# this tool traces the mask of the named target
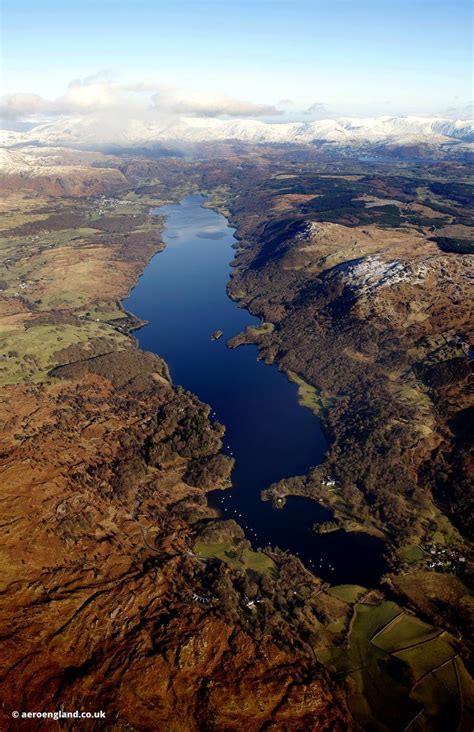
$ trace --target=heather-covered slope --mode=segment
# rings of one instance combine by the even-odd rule
[[[472,685],[467,672],[470,613],[467,508],[468,434],[464,427],[468,406],[466,355],[469,255],[444,250],[469,236],[464,169],[410,170],[319,162],[265,149],[216,161],[100,159],[100,168],[121,172],[127,185],[105,195],[52,195],[40,176],[8,194],[3,212],[0,377],[2,385],[1,493],[3,512],[1,687],[6,727],[11,709],[103,709],[113,729],[307,730],[394,729],[415,718],[423,730],[467,728]],[[374,532],[384,537],[394,557],[393,570],[382,588],[329,587],[295,558],[273,549],[254,552],[237,524],[221,520],[207,506],[205,490],[228,484],[230,462],[220,452],[222,428],[208,420],[209,408],[169,382],[167,366],[158,357],[140,352],[129,332],[138,323],[118,305],[160,244],[160,221],[147,215],[149,208],[197,189],[211,193],[213,204],[229,214],[241,237],[230,294],[266,319],[267,325],[240,338],[257,340],[264,356],[281,364],[300,385],[300,398],[324,417],[331,446],[324,468],[274,487],[269,498],[300,491],[332,507],[338,529]]]
[[[224,562],[199,557],[194,549],[197,538],[243,539],[239,527],[216,521],[204,498],[207,489],[227,485],[232,461],[219,453],[223,428],[209,421],[209,407],[170,383],[166,364],[156,356],[139,351],[128,332],[137,322],[121,310],[116,299],[125,295],[152,253],[161,247],[159,222],[146,216],[150,200],[131,193],[128,197],[57,198],[45,194],[42,180],[35,179],[40,192],[20,189],[7,195],[3,220],[2,255],[6,270],[1,293],[1,496],[3,517],[1,575],[1,687],[3,728],[22,729],[32,721],[12,722],[11,710],[105,711],[108,729],[257,730],[261,728],[352,729],[342,696],[295,629],[288,613],[277,610],[271,598],[278,590],[278,575],[252,577]],[[258,618],[247,608],[248,596],[263,593]],[[35,720],[35,729],[51,729],[57,722]],[[266,558],[270,569],[289,561]],[[258,589],[264,579],[267,591]]]

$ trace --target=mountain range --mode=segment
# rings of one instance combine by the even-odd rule
[[[325,144],[334,147],[363,147],[369,145],[402,145],[455,146],[464,148],[474,141],[474,126],[472,121],[447,119],[438,117],[394,117],[390,116],[361,118],[348,117],[304,122],[274,123],[248,119],[229,120],[218,118],[186,117],[149,121],[135,119],[111,120],[91,115],[64,118],[34,127],[26,132],[2,131],[2,144],[6,147],[21,147],[26,145],[57,146],[90,148],[111,145],[122,147],[151,147],[161,144],[190,144],[235,141],[272,144]]]

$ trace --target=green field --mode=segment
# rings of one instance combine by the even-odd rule
[[[367,590],[363,587],[359,585],[343,584],[345,585],[339,585],[332,587],[328,590],[329,594],[330,594],[350,604],[355,603]]]
[[[195,550],[198,555],[204,558],[217,558],[235,568],[248,571],[249,570],[262,575],[274,575],[276,572],[276,565],[272,559],[262,552],[257,552],[247,549],[240,551],[238,547],[231,543],[213,543],[197,542],[195,546]]]
[[[101,338],[104,344],[104,350],[122,350],[130,346],[130,340],[109,326],[96,322],[83,321],[80,326],[74,325],[39,325],[26,330],[22,328],[14,331],[8,331],[0,337],[0,385],[13,384],[23,382],[37,382],[45,379],[49,370],[59,364],[56,353],[72,345],[81,345],[87,348],[87,344],[94,338]],[[106,349],[106,342],[110,343]]]
[[[287,373],[289,380],[296,384],[298,388],[298,402],[300,405],[310,409],[316,416],[323,416],[328,410],[334,402],[335,398],[324,395],[321,391],[312,386],[302,379],[299,375],[292,371],[288,371]]]
[[[402,614],[394,619],[391,623],[372,637],[371,641],[377,648],[392,653],[396,651],[410,646],[415,643],[423,643],[440,635],[439,629],[433,627],[410,615]]]
[[[464,709],[473,698],[472,681],[456,651],[454,639],[446,633],[405,612],[395,602],[384,601],[374,604],[362,603],[356,604],[346,646],[326,650],[318,658],[329,670],[346,676],[350,709],[363,728],[387,732],[394,729],[393,720],[397,720],[397,729],[413,732],[441,732],[446,729],[456,728],[456,720],[460,720]],[[356,595],[355,587],[345,585],[331,589],[332,594],[351,602]]]
[[[456,652],[452,642],[446,633],[438,634],[431,642],[420,641],[420,645],[416,645],[404,650],[394,652],[394,655],[408,664],[417,680],[448,661],[456,655]]]
[[[80,315],[87,315],[87,317],[93,320],[106,321],[118,320],[126,317],[124,311],[120,308],[118,303],[108,301],[106,302],[99,302],[88,306],[87,311],[86,310]]]

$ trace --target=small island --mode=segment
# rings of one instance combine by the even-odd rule
[[[341,530],[341,526],[335,521],[324,521],[326,522],[316,523],[313,526],[313,532],[320,534],[325,534],[330,533]]]
[[[211,338],[211,340],[215,341],[220,339],[223,335],[223,331],[221,330],[216,330],[212,333]]]

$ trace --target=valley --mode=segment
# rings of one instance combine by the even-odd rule
[[[451,161],[430,165],[326,159],[305,148],[257,146],[250,154],[235,143],[223,158],[191,160],[58,152],[25,179],[6,171],[2,247],[0,380],[2,384],[3,611],[2,698],[14,701],[20,688],[24,708],[39,705],[45,688],[55,701],[105,709],[120,729],[212,729],[397,729],[424,730],[468,729],[472,697],[470,631],[472,624],[471,501],[469,346],[472,341],[471,198],[464,165]],[[160,346],[160,323],[125,300],[152,257],[166,247],[166,221],[151,211],[182,201],[192,193],[208,197],[207,205],[227,218],[237,237],[228,288],[242,333],[228,333],[217,313],[212,328],[205,323],[207,345],[227,369],[259,354],[261,372],[290,377],[293,408],[322,425],[320,447],[305,446],[309,457],[289,472],[270,471],[254,481],[249,465],[230,491],[237,450],[232,450],[233,423],[196,384],[185,383],[179,371],[191,356],[186,313],[173,338],[184,356],[174,362]],[[342,540],[348,554],[359,535],[379,543],[387,560],[379,579],[359,575],[332,582],[330,576],[262,533],[260,542],[239,525],[247,482],[253,491],[246,518],[248,527],[254,511],[273,516],[283,534],[286,509],[298,534],[298,513],[318,516],[307,530],[319,547]],[[81,185],[68,167],[72,157],[82,169]],[[282,426],[281,455],[287,427],[290,452],[292,416]],[[223,337],[212,342],[213,330],[223,328]],[[354,561],[371,562],[369,550]],[[156,346],[147,336],[157,327]]]

